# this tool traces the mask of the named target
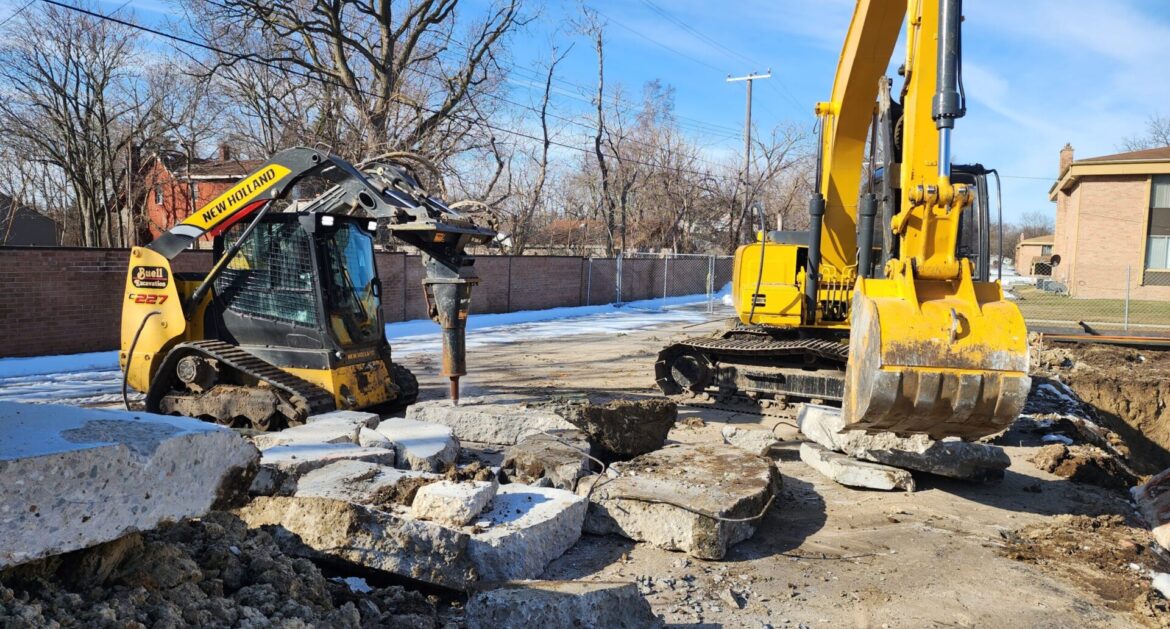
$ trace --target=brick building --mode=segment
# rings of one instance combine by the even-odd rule
[[[1054,235],[1050,234],[1020,240],[1016,245],[1014,258],[1017,271],[1025,275],[1049,275],[1049,265],[1050,257],[1053,252]]]
[[[196,210],[210,202],[244,177],[261,164],[261,160],[237,160],[228,145],[221,145],[214,159],[198,159],[190,164],[184,155],[170,154],[156,157],[146,177],[149,192],[146,204],[146,212],[150,234],[153,239],[183,220]]]
[[[1052,272],[1053,278],[1066,284],[1072,296],[1086,298],[1124,298],[1128,273],[1131,298],[1139,300],[1170,300],[1170,147],[1158,148],[1076,160],[1071,146],[1067,145],[1060,151],[1060,176],[1050,190],[1048,198],[1056,203],[1056,222],[1053,252],[1059,259]]]

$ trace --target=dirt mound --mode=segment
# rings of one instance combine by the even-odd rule
[[[1138,483],[1138,479],[1114,456],[1094,446],[1052,444],[1038,449],[1031,460],[1039,469],[1076,482],[1095,485],[1107,488],[1124,490]]]
[[[396,586],[355,593],[346,583],[327,579],[311,561],[286,556],[266,532],[249,529],[234,515],[216,512],[199,521],[178,523],[144,534],[136,534],[93,548],[22,566],[0,574],[0,627],[152,627],[223,626],[434,627],[436,610],[421,595]]]
[[[1170,382],[1170,351],[1085,344],[1074,346],[1058,346],[1037,351],[1035,365],[1066,383],[1077,396],[1095,410],[1099,423],[1120,435],[1130,450],[1129,464],[1143,474],[1156,473],[1170,466]]]
[[[1131,612],[1147,626],[1170,627],[1170,603],[1150,588],[1149,571],[1170,572],[1170,563],[1155,552],[1148,531],[1128,525],[1122,516],[1110,515],[1093,517],[1064,515],[1005,534],[1006,545],[1003,552],[1009,558],[1038,565],[1067,579],[1100,598],[1104,605],[1114,610]]]

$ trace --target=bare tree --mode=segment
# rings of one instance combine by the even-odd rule
[[[1133,136],[1125,138],[1120,146],[1123,151],[1137,151],[1151,148],[1170,147],[1170,117],[1154,113],[1147,119],[1146,131],[1144,135]]]
[[[157,117],[143,114],[151,110],[150,95],[139,73],[136,32],[131,28],[45,4],[26,11],[10,25],[0,56],[0,82],[7,94],[0,102],[0,138],[20,156],[43,165],[67,184],[65,189],[48,188],[38,191],[32,199],[38,207],[53,204],[71,208],[66,231],[72,241],[85,246],[121,246],[127,243],[125,225],[121,224],[127,187],[125,179],[130,176],[127,155],[148,136]]]
[[[500,0],[490,5],[480,20],[466,29],[464,44],[456,41],[458,0],[413,0],[405,4],[381,0],[298,0],[276,3],[265,0],[188,0],[188,9],[197,30],[209,41],[237,41],[246,44],[239,54],[217,58],[214,69],[250,62],[279,66],[333,88],[325,93],[339,99],[328,107],[331,118],[319,117],[317,122],[345,121],[348,127],[333,149],[352,158],[392,149],[420,150],[431,157],[450,154],[450,142],[468,134],[473,111],[468,102],[474,91],[492,89],[502,73],[496,49],[522,20],[519,0]],[[259,37],[266,45],[252,47]]]

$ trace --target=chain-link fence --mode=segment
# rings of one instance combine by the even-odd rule
[[[665,253],[661,254],[631,253],[612,258],[591,258],[587,260],[585,296],[587,305],[612,303],[619,304],[633,304],[639,307],[658,309],[687,304],[705,304],[708,312],[714,312],[723,306],[723,297],[730,289],[734,259],[730,256]]]
[[[1070,290],[1067,283],[1047,277],[1005,276],[1003,282],[1006,296],[1018,305],[1030,330],[1053,333],[1082,333],[1108,335],[1170,336],[1170,287],[1146,285],[1141,270],[1129,267],[1114,270],[1088,281],[1078,282],[1074,290]]]

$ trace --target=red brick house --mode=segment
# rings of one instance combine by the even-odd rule
[[[213,200],[260,165],[262,160],[236,160],[229,145],[221,145],[215,159],[198,159],[191,163],[182,154],[170,154],[156,157],[146,176],[146,182],[149,192],[146,202],[146,215],[151,238],[155,238],[184,219],[196,210]]]
[[[1128,274],[1130,295],[1135,300],[1170,300],[1170,146],[1075,160],[1072,147],[1067,144],[1060,154],[1060,174],[1048,197],[1057,204],[1052,254],[1060,258],[1052,273],[1053,279],[1064,282],[1073,297],[1094,298],[1123,298],[1126,293],[1126,279]]]

